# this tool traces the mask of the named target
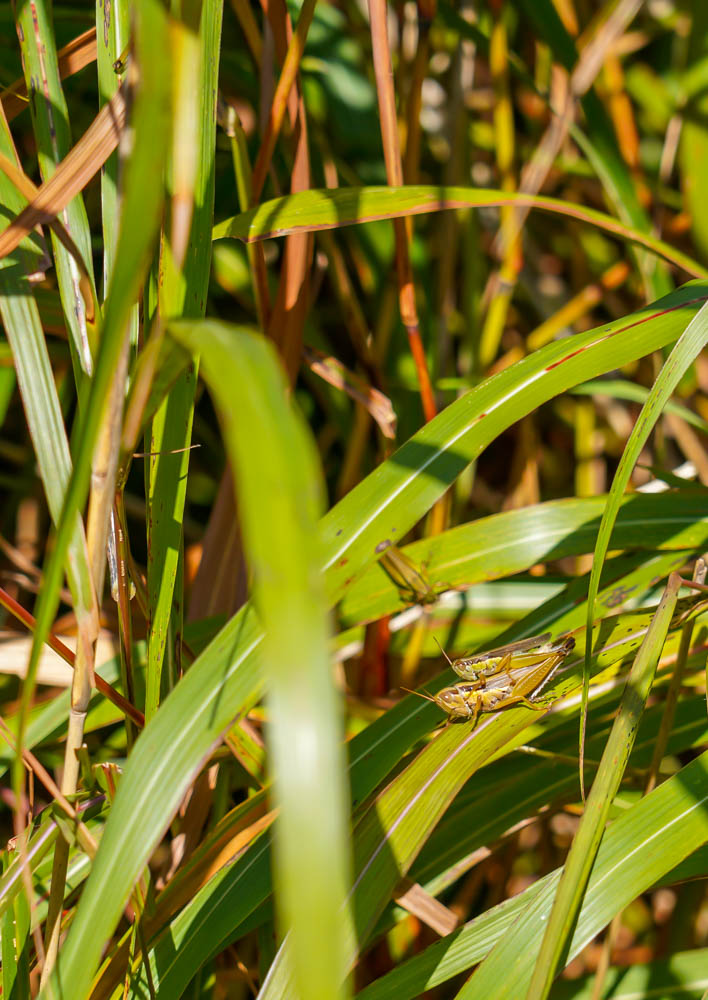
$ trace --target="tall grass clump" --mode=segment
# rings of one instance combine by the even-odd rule
[[[708,211],[706,203],[708,17],[702,5],[632,0],[409,0],[405,2],[97,0],[96,9],[46,0],[16,0],[0,17],[0,282],[1,352],[0,669],[4,834],[0,916],[3,998],[389,998],[702,997],[708,988],[708,725],[705,676],[708,525]]]

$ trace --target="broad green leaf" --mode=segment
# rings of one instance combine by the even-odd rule
[[[439,535],[409,544],[402,550],[416,565],[424,567],[435,589],[441,591],[505,577],[523,571],[538,563],[594,551],[598,531],[607,496],[571,498],[543,503],[482,518],[456,526]],[[616,549],[700,549],[708,534],[708,519],[705,501],[701,496],[669,492],[661,494],[636,494],[622,497],[612,541]],[[343,627],[372,620],[394,612],[411,601],[396,586],[379,561],[352,583],[341,603],[339,611]]]
[[[286,383],[272,348],[264,338],[214,321],[193,322],[170,323],[170,334],[184,346],[194,343],[201,354],[203,373],[217,404],[237,490],[247,556],[254,576],[253,593],[264,630],[262,665],[267,687],[269,758],[279,816],[275,844],[275,897],[283,932],[291,939],[293,971],[300,995],[325,1000],[344,995],[345,964],[340,913],[348,880],[346,795],[338,702],[330,674],[326,626],[327,609],[320,569],[321,558],[315,522],[322,506],[323,486],[313,443],[289,402]]]
[[[707,272],[701,265],[670,245],[637,228],[623,223],[602,212],[550,197],[487,189],[435,186],[408,186],[398,188],[390,187],[347,188],[312,190],[271,200],[219,224],[213,230],[213,240],[229,237],[250,241],[368,222],[373,220],[403,217],[451,209],[497,206],[511,204],[554,212],[578,219],[645,248],[683,268],[690,275],[705,277]]]

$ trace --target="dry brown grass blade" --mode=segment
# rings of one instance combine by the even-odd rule
[[[84,304],[87,321],[92,324],[95,320],[96,310],[93,298],[93,286],[85,263],[78,247],[61,221],[57,218],[49,219],[49,225],[63,245],[72,256],[76,264],[79,275],[79,286]],[[0,168],[27,200],[31,203],[38,198],[40,190],[12,160],[0,153]]]
[[[52,221],[78,192],[82,190],[100,168],[116,147],[125,124],[126,114],[125,96],[121,88],[109,103],[104,106],[82,137],[59,165],[50,179],[40,187],[32,201],[10,224],[0,236],[0,258],[13,251],[24,237],[38,224]]]
[[[271,106],[264,136],[253,171],[252,188],[252,198],[254,204],[258,201],[270,164],[286,111],[288,99],[296,79],[304,49],[307,35],[314,13],[316,0],[305,0],[302,6],[296,30],[291,38]]]
[[[345,392],[353,399],[365,408],[378,425],[383,435],[391,440],[396,437],[396,415],[389,398],[378,390],[370,386],[360,377],[345,367],[338,359],[328,356],[306,345],[304,349],[304,357],[311,370],[317,374],[331,385]]]
[[[86,66],[96,61],[97,55],[96,30],[91,28],[74,39],[57,52],[60,78],[64,79],[78,72]],[[1,92],[0,97],[8,121],[13,119],[28,106],[28,100],[25,80],[22,78],[15,81],[12,85]]]
[[[95,674],[96,689],[130,717],[140,728],[144,727],[144,716],[109,684],[100,675]],[[28,628],[32,631],[35,625],[34,617],[0,587],[0,605],[11,613]],[[71,666],[74,666],[75,654],[55,635],[51,632],[46,643]]]
[[[301,360],[304,322],[309,300],[309,271],[313,247],[313,239],[311,233],[288,237],[285,247],[278,291],[271,318],[268,333],[279,348],[291,385],[295,381]],[[292,193],[306,191],[311,185],[307,125],[304,102],[295,76],[288,101],[295,99],[297,116],[294,129],[295,153],[290,188]],[[278,59],[284,66],[292,36],[292,29],[288,12],[283,0],[267,0],[266,11],[273,32]]]
[[[22,749],[22,758],[26,767],[34,774],[49,794],[70,820],[77,822],[77,835],[82,847],[90,857],[94,857],[97,849],[97,844],[87,827],[78,818],[78,813],[62,793],[52,778],[38,759],[27,748]],[[17,752],[15,737],[1,718],[0,727],[4,738],[12,749]]]
[[[396,889],[394,899],[396,903],[440,935],[445,936],[455,930],[459,923],[458,918],[454,912],[429,893],[425,891],[421,885],[406,878]]]

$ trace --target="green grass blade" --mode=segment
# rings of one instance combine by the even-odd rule
[[[24,68],[35,132],[40,169],[43,180],[47,180],[71,148],[69,114],[59,74],[52,19],[52,5],[44,0],[17,4],[17,22]],[[89,373],[92,369],[91,347],[88,336],[84,303],[79,287],[79,274],[75,261],[52,231],[52,243],[65,320],[71,334],[72,356],[76,366],[75,375],[80,385],[79,372]],[[79,194],[74,197],[62,214],[62,220],[80,251],[93,285],[93,267],[90,232],[83,197]]]
[[[437,592],[506,577],[528,569],[537,563],[593,552],[607,496],[589,498],[567,498],[492,515],[459,525],[439,535],[412,543],[401,550],[418,566],[424,565]],[[700,550],[708,538],[708,517],[703,496],[668,492],[659,494],[636,494],[622,497],[612,541],[614,549],[647,550]],[[339,607],[340,622],[344,628],[396,612],[411,603],[410,595],[400,592],[380,563],[376,562],[351,584]]]
[[[630,358],[643,355],[673,341],[688,324],[703,303],[707,289],[704,283],[694,282],[627,318],[549,345],[484,382],[445,409],[355,488],[323,518],[323,523],[329,591],[333,600],[339,599],[365,565],[377,557],[377,547],[386,540],[397,541],[426,512],[470,462],[509,425],[570,386],[627,363]]]
[[[193,196],[188,215],[184,190],[172,191],[171,225],[177,227],[192,215],[183,268],[172,266],[171,232],[163,232],[161,284],[158,292],[160,313],[165,317],[204,316],[211,258],[210,234],[213,223],[216,108],[222,4],[212,0],[201,5],[200,25],[173,25],[174,38],[181,38],[196,79],[184,99],[179,78],[172,80],[175,113],[173,155],[167,171],[172,185],[180,183]],[[148,561],[147,565],[149,616],[146,718],[151,718],[160,703],[161,688],[169,690],[175,678],[161,684],[170,627],[174,646],[167,659],[180,656],[183,612],[182,562],[183,524],[197,372],[193,365],[176,380],[151,422],[147,471]],[[180,159],[193,167],[183,179],[178,168]],[[184,66],[176,61],[172,71],[177,77]]]
[[[674,866],[708,841],[705,783],[708,775],[708,757],[705,753],[626,812],[609,827],[601,845],[569,953],[574,957],[612,918],[615,913],[669,873]],[[408,1000],[468,969],[489,955],[457,995],[458,1000],[470,1000],[482,996],[513,998],[523,995],[524,984],[528,979],[561,871],[556,871],[533,884],[524,892],[469,923],[357,995],[363,1000]]]
[[[192,342],[199,347],[203,372],[220,412],[241,510],[246,550],[254,575],[254,596],[264,628],[263,667],[268,692],[270,761],[280,813],[275,844],[275,897],[283,929],[291,934],[294,977],[300,994],[325,1000],[343,995],[344,966],[340,911],[348,878],[344,769],[337,701],[330,674],[326,630],[326,604],[319,570],[320,560],[316,519],[323,495],[314,447],[287,401],[288,393],[277,362],[265,339],[209,320],[198,325],[186,322],[170,324],[170,333],[184,345]]]
[[[578,219],[645,248],[683,268],[691,276],[705,277],[707,272],[700,264],[668,244],[635,227],[623,223],[604,213],[555,198],[489,189],[421,185],[396,188],[372,187],[311,190],[274,199],[218,224],[213,231],[213,239],[232,237],[248,241],[266,239],[298,232],[305,232],[453,209],[496,206],[514,204],[553,212]]]

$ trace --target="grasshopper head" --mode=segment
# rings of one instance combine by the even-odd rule
[[[469,718],[472,713],[472,707],[470,695],[460,689],[456,686],[452,686],[441,689],[433,700],[446,712],[452,717],[463,718]]]

